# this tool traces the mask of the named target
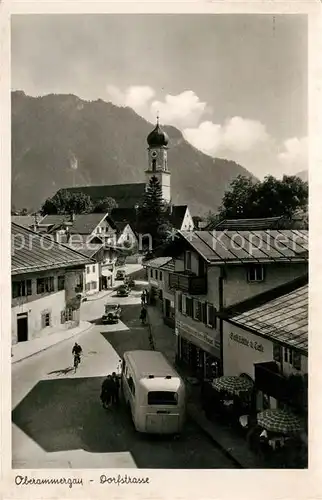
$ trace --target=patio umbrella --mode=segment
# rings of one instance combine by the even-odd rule
[[[300,432],[303,427],[301,421],[297,416],[286,410],[280,409],[269,409],[259,413],[257,416],[258,425],[269,431],[284,434],[288,434]]]
[[[241,392],[250,392],[253,388],[253,382],[249,379],[239,376],[222,376],[213,380],[213,384],[212,382],[212,387],[218,391],[226,391],[230,394],[238,396]]]

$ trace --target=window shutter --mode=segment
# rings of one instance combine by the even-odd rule
[[[41,317],[41,327],[42,329],[45,328],[46,324],[46,314],[42,314]]]
[[[180,293],[178,293],[178,311],[182,313],[182,294]]]
[[[61,311],[61,324],[64,324],[66,320],[65,315],[65,311],[63,311],[65,310]]]
[[[32,282],[31,280],[27,280],[26,283],[27,295],[32,295]]]
[[[217,326],[217,311],[216,307],[212,306],[211,305],[212,313],[212,325],[216,330]]]
[[[273,359],[278,362],[281,362],[282,358],[282,347],[278,344],[273,344]]]
[[[193,318],[193,299],[189,297],[187,297],[186,300],[186,312],[189,317]]]
[[[207,304],[208,303],[204,302],[202,304],[202,322],[207,325]]]

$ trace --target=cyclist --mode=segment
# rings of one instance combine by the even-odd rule
[[[80,345],[75,342],[74,347],[73,345],[72,353],[74,357],[74,362],[75,372],[77,367],[80,362],[80,357],[82,353],[82,349]]]

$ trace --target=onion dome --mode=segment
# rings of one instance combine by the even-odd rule
[[[162,130],[159,124],[159,122],[157,119],[157,124],[153,131],[148,135],[147,140],[149,147],[156,147],[167,146],[169,142],[169,138],[167,134]]]

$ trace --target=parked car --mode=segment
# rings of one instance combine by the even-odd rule
[[[78,293],[77,293],[76,297],[82,302],[84,302],[88,300],[86,294],[82,292]]]
[[[124,269],[118,269],[116,273],[116,275],[115,279],[118,280],[124,280],[124,279],[126,275],[126,273]]]
[[[125,277],[124,280],[124,285],[126,285],[130,290],[134,288],[135,286],[135,280],[133,278],[129,277]]]
[[[104,313],[102,316],[102,323],[112,324],[114,323],[118,323],[118,322],[121,317],[122,310],[119,304],[106,304]]]
[[[117,290],[117,296],[123,297],[127,297],[129,295],[130,291],[127,285],[121,285]]]

